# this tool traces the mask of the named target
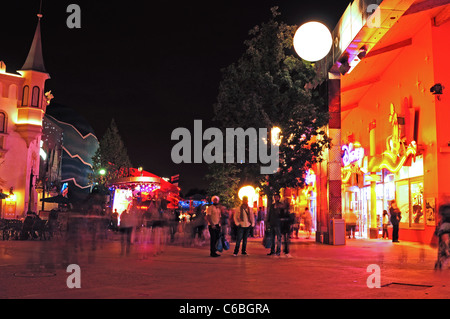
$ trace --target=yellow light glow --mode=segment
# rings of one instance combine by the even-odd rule
[[[239,199],[241,199],[242,200],[244,196],[247,196],[248,198],[248,203],[250,207],[253,207],[253,202],[258,200],[258,195],[254,187],[253,187],[249,185],[247,186],[245,186],[239,189],[238,194]]]
[[[271,130],[271,141],[273,145],[275,145],[279,146],[281,143],[282,138],[281,133],[281,129],[278,127],[273,127]]]
[[[347,183],[350,179],[351,175],[351,171],[346,171],[348,172],[342,172],[343,176],[341,177],[342,179],[342,183]]]
[[[128,210],[131,202],[132,202],[132,191],[127,189],[116,189],[114,195],[113,207],[113,211],[117,210],[119,214],[119,226],[120,224],[120,216],[124,210]]]
[[[380,165],[379,167],[380,169],[385,168],[394,173],[398,172],[405,162],[408,157],[412,155],[416,155],[417,151],[416,152],[415,142],[413,141],[409,147],[408,147],[406,152],[405,155],[402,156],[399,163],[398,163],[396,167],[392,166],[391,164],[386,161],[383,161]]]
[[[14,194],[9,194],[7,198],[4,200],[7,202],[16,202],[16,195]]]
[[[332,42],[332,37],[330,32],[326,26],[320,22],[312,21],[313,22],[308,22],[299,27],[294,36],[293,40],[294,48],[298,55],[303,59],[307,61],[313,62],[318,61],[322,59],[327,55],[331,48]]]
[[[42,125],[42,121],[37,120],[33,119],[30,119],[26,120],[19,120],[15,123],[19,125],[23,124],[32,125],[40,126]]]

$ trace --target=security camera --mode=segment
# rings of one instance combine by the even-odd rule
[[[439,95],[443,94],[443,89],[445,88],[441,85],[443,84],[438,83],[434,85],[430,88],[430,92],[434,94],[432,95]]]

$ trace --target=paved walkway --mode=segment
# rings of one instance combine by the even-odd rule
[[[304,239],[292,239],[291,250],[292,258],[266,256],[267,250],[261,244],[261,239],[251,239],[248,245],[249,256],[232,256],[233,245],[218,258],[209,257],[208,244],[201,247],[184,247],[180,245],[168,245],[162,254],[142,260],[137,245],[133,245],[129,256],[120,256],[120,240],[108,240],[93,251],[88,244],[83,251],[77,251],[56,241],[0,241],[0,298],[49,298],[69,298],[184,299],[293,299],[318,298],[343,299],[405,298],[409,299],[436,298],[449,298],[450,270],[435,271],[436,250],[424,245],[403,242],[396,244],[386,240],[347,240],[346,246],[333,246],[320,244]],[[69,275],[65,268],[70,264],[79,264],[81,272],[81,288],[68,289],[66,282]],[[374,264],[379,266],[381,288],[369,288],[366,283],[369,276],[368,267]]]

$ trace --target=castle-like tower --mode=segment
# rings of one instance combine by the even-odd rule
[[[49,93],[45,94],[45,81],[50,78],[45,67],[42,52],[41,33],[40,26],[42,15],[38,13],[38,22],[29,53],[22,68],[15,73],[7,73],[5,64],[0,60],[0,188],[8,197],[2,200],[0,217],[5,218],[22,218],[29,210],[37,212],[38,206],[38,195],[35,189],[36,177],[39,173],[40,144],[42,132],[42,123],[46,108],[51,98]]]

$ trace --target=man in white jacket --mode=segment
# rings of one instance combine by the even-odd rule
[[[233,256],[237,256],[240,248],[241,240],[242,242],[242,255],[247,255],[246,248],[247,244],[247,240],[250,231],[250,227],[255,224],[253,211],[252,213],[248,204],[248,197],[244,196],[242,200],[242,204],[239,209],[239,210],[235,212],[234,216],[234,220],[237,227],[237,234],[236,243],[234,251]]]

